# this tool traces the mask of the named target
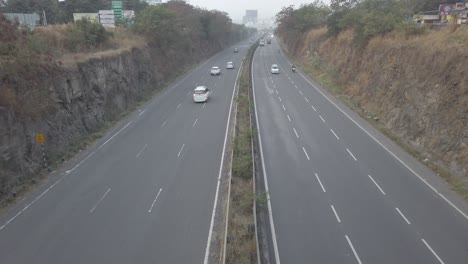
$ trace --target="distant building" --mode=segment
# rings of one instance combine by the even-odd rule
[[[162,0],[144,0],[150,5],[157,5],[162,3]]]
[[[258,10],[246,10],[246,13],[244,17],[243,18],[243,24],[247,25],[248,26],[256,26],[258,21]]]
[[[17,22],[22,26],[26,26],[31,28],[42,25],[41,24],[41,16],[35,13],[31,14],[15,13],[3,13],[4,16],[9,20],[13,22]]]

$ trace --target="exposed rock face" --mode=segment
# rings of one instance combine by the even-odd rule
[[[397,35],[375,38],[362,50],[353,43],[351,32],[344,32],[333,38],[327,38],[323,29],[310,32],[294,43],[284,43],[292,54],[306,63],[314,56],[319,57],[321,61],[336,71],[344,88],[342,92],[365,110],[376,114],[389,130],[403,141],[418,150],[422,155],[446,169],[452,174],[468,180],[468,54],[466,47],[467,39],[459,40],[468,31],[458,32],[433,31],[422,37],[405,39]],[[439,39],[443,41],[452,41],[449,46],[445,47],[430,43]]]

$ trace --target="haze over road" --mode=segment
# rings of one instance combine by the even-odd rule
[[[406,154],[355,114],[315,85],[309,82],[299,73],[291,73],[291,66],[279,51],[278,44],[274,40],[272,44],[257,48],[253,68],[254,90],[266,177],[268,181],[273,223],[272,240],[277,242],[276,258],[284,263],[425,263],[468,263],[468,220],[466,203],[453,193],[442,180]],[[279,64],[280,74],[270,75],[271,64]]]
[[[133,113],[78,160],[59,176],[54,177],[48,182],[0,218],[0,264],[34,263],[201,263],[204,259],[213,207],[229,109],[239,66],[249,46],[245,43],[237,46],[240,53],[233,53],[233,47],[217,54],[162,92],[137,112]],[[194,104],[192,96],[195,85],[205,85],[213,92],[207,104]],[[220,76],[210,76],[209,69],[215,65],[223,68]],[[232,70],[224,70],[227,61],[233,61],[236,67]]]

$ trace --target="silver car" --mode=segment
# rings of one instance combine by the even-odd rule
[[[216,75],[214,76],[219,75],[220,75],[221,71],[219,67],[215,66],[214,65],[211,69],[210,73],[212,74],[210,75]]]
[[[271,67],[271,74],[279,74],[279,69],[277,64],[273,64]]]
[[[227,62],[227,64],[226,68],[229,69],[234,69],[234,65],[233,62]]]
[[[193,99],[195,103],[202,102],[207,102],[210,94],[210,90],[205,86],[199,86],[195,88],[193,96]]]

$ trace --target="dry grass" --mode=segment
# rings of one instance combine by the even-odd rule
[[[256,263],[257,250],[256,245],[255,222],[253,212],[254,199],[253,182],[253,164],[252,155],[250,117],[249,109],[250,107],[248,97],[249,89],[250,61],[253,50],[251,49],[241,74],[239,88],[237,122],[237,133],[234,142],[234,146],[230,200],[229,223],[227,234],[226,257],[226,263]]]

